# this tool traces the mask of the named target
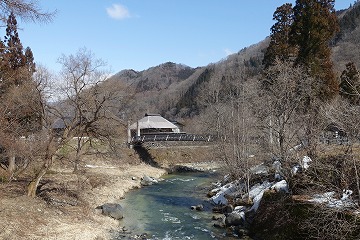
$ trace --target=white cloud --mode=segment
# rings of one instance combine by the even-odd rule
[[[106,8],[107,13],[111,18],[115,19],[120,20],[124,19],[129,18],[131,17],[130,13],[126,7],[120,4],[114,4],[110,7]]]
[[[225,49],[224,51],[225,51],[226,56],[230,55],[234,53],[233,51],[229,49]]]

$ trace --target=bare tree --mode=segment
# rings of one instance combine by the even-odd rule
[[[6,22],[7,17],[12,13],[16,16],[26,21],[27,20],[35,22],[50,22],[55,14],[55,12],[46,12],[42,11],[39,5],[37,0],[0,0],[0,21],[5,22]]]
[[[283,163],[287,164],[294,159],[294,151],[291,150],[296,146],[304,145],[304,141],[308,139],[306,135],[306,130],[311,118],[311,112],[304,111],[304,108],[310,100],[313,93],[313,89],[311,85],[312,80],[301,67],[293,67],[291,63],[287,62],[277,61],[275,65],[267,68],[265,80],[261,81],[259,102],[256,106],[256,115],[261,121],[260,127],[268,137],[268,145],[273,157],[279,158]]]
[[[15,17],[36,22],[49,22],[56,12],[50,13],[41,11],[37,1],[13,0],[0,0],[0,19],[4,24],[6,31],[5,41],[0,41],[1,69],[1,93],[0,120],[1,124],[0,131],[1,138],[0,143],[0,158],[0,166],[8,172],[8,180],[13,179],[29,165],[33,147],[24,140],[32,133],[39,130],[41,125],[38,121],[41,117],[41,104],[38,95],[37,87],[35,82],[31,80],[35,67],[33,56],[30,48],[26,48],[24,51],[17,32],[17,22]]]
[[[215,74],[211,81],[205,86],[202,92],[203,94],[199,96],[199,101],[203,106],[203,110],[201,122],[204,123],[207,132],[211,132],[216,136],[217,142],[215,152],[216,156],[223,161],[226,168],[233,177],[243,179],[248,188],[250,184],[251,173],[250,168],[255,164],[253,156],[258,154],[258,147],[259,141],[256,127],[256,119],[253,114],[251,102],[256,94],[256,91],[253,79],[249,80],[245,68],[238,69],[235,75],[229,74],[225,66],[222,68],[216,69]]]
[[[358,204],[360,204],[360,172],[359,174],[360,163],[355,152],[353,151],[353,147],[358,145],[359,140],[360,136],[360,115],[359,117],[360,105],[355,105],[348,101],[339,98],[326,105],[322,108],[322,112],[327,118],[330,123],[335,123],[341,129],[346,133],[348,140],[345,150],[345,156],[347,157],[348,161],[352,163],[352,168],[346,170],[354,175],[346,179],[346,183],[351,190],[356,190]]]
[[[31,156],[29,156],[31,147],[25,140],[27,138],[34,132],[38,131],[41,125],[40,120],[41,103],[38,98],[38,94],[35,82],[31,81],[27,81],[20,85],[15,85],[8,88],[6,92],[2,94],[2,102],[0,105],[0,135],[2,136],[0,140],[1,152],[1,167],[7,171],[9,181],[21,173],[29,164]]]
[[[355,233],[358,231],[357,217],[353,213],[337,208],[331,208],[323,205],[311,206],[313,207],[308,208],[307,219],[303,219],[300,229],[307,233],[308,239],[320,239],[318,240],[335,239],[343,240],[352,239],[358,239],[359,235]]]
[[[80,163],[80,158],[87,146],[91,145],[95,141],[100,141],[104,140],[111,141],[117,133],[117,128],[123,123],[117,118],[116,114],[122,106],[122,102],[127,100],[119,93],[121,89],[111,88],[104,83],[108,76],[107,72],[103,70],[106,64],[103,61],[95,58],[91,52],[84,48],[78,51],[75,55],[63,56],[59,60],[63,67],[61,74],[63,81],[59,89],[62,100],[54,104],[48,104],[44,101],[44,131],[36,137],[41,150],[39,157],[41,157],[43,164],[31,182],[28,188],[28,196],[35,196],[38,185],[41,179],[51,167],[54,161],[60,157],[59,150],[65,147],[71,147],[74,151],[74,157],[73,161],[74,171],[77,171]],[[54,127],[54,122],[60,123],[60,127],[58,126]],[[46,75],[38,77],[41,79],[46,79]],[[42,92],[46,89],[42,87]]]

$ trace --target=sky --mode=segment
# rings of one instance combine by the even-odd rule
[[[49,12],[58,11],[51,23],[40,23],[18,22],[19,35],[23,45],[32,49],[36,63],[45,66],[51,71],[58,72],[61,68],[58,59],[63,55],[68,56],[77,52],[80,48],[85,48],[93,53],[95,58],[104,60],[111,72],[115,73],[125,69],[133,69],[137,71],[141,71],[169,61],[193,67],[205,66],[220,61],[229,55],[258,42],[269,36],[271,27],[274,23],[272,17],[276,8],[287,2],[294,4],[295,0],[291,1],[273,0],[90,0],[38,0],[39,4],[42,9]],[[336,0],[335,6],[337,10],[348,8],[355,0]]]

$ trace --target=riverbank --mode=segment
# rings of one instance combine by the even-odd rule
[[[89,158],[84,159],[79,172],[73,174],[71,165],[67,165],[60,162],[56,163],[49,174],[44,177],[37,197],[33,199],[25,196],[27,183],[27,178],[17,179],[9,183],[0,183],[0,239],[20,239],[50,239],[74,240],[79,239],[110,240],[116,235],[126,219],[118,221],[100,214],[94,208],[105,203],[118,203],[130,189],[141,187],[140,180],[145,175],[158,178],[167,173],[167,168],[156,167],[143,163],[133,151],[127,149],[121,159],[109,158],[105,159]],[[171,153],[172,164],[177,162],[176,157],[185,157],[174,149]],[[200,160],[186,165],[201,166]],[[156,159],[163,165],[158,156]],[[210,164],[205,162],[204,167]],[[188,151],[187,156],[192,156]]]
[[[74,174],[67,173],[57,174],[58,182],[54,188],[58,188],[60,192],[50,191],[46,199],[39,197],[34,199],[27,197],[22,194],[11,194],[4,189],[0,190],[3,196],[0,197],[0,204],[1,208],[0,213],[0,239],[60,239],[64,240],[85,239],[111,239],[113,234],[119,231],[122,222],[102,215],[95,211],[95,207],[107,203],[115,203],[125,196],[123,195],[131,189],[140,187],[140,179],[145,175],[156,177],[160,177],[166,173],[164,169],[155,168],[145,164],[138,165],[129,165],[120,167],[110,166],[99,166],[88,168],[84,174],[80,177]],[[77,184],[82,184],[83,190],[75,194],[75,190]],[[66,185],[67,189],[60,190],[61,185]],[[9,186],[14,188],[16,184],[12,182]]]

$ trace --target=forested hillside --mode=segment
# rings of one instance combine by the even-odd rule
[[[338,72],[344,71],[346,63],[351,61],[355,63],[359,68],[360,64],[360,52],[359,48],[360,30],[360,5],[358,1],[352,8],[345,11],[339,15],[340,32],[339,32],[334,41],[335,45],[333,47],[333,59],[336,68]]]
[[[225,79],[237,78],[240,71],[246,71],[246,75],[251,79],[261,72],[263,53],[268,43],[268,38],[260,43],[247,47],[232,55],[216,63],[194,69],[184,65],[168,62],[152,68],[139,72],[132,70],[123,70],[111,77],[108,81],[115,85],[121,83],[125,83],[134,93],[132,102],[130,105],[131,110],[126,115],[135,118],[141,116],[147,112],[159,113],[170,119],[178,119],[178,120],[190,118],[201,113],[200,110],[206,108],[199,98],[203,93],[208,85],[217,84]],[[221,85],[226,84],[222,82]]]
[[[134,92],[131,110],[125,114],[132,118],[136,118],[148,112],[159,113],[171,119],[188,119],[200,115],[207,105],[201,102],[201,95],[208,91],[206,86],[218,84],[219,88],[226,88],[224,85],[239,77],[243,79],[257,79],[262,72],[264,53],[269,43],[269,37],[261,42],[240,50],[238,53],[230,55],[226,58],[214,63],[194,69],[185,65],[168,62],[139,72],[132,70],[123,70],[113,76],[108,80],[115,84],[119,81],[128,85]],[[332,57],[338,77],[344,69],[347,62],[352,61],[355,65],[360,66],[360,51],[358,39],[360,39],[360,4],[356,4],[348,9],[339,11],[337,15],[339,19],[340,30],[332,42]]]

